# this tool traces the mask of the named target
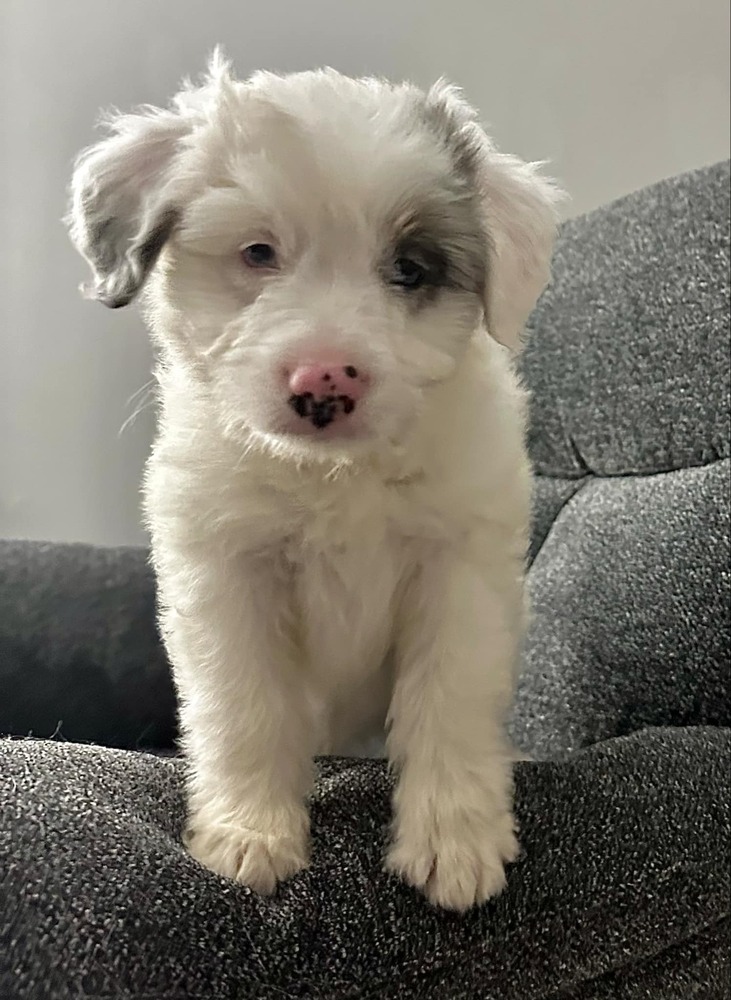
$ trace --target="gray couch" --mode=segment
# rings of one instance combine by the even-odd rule
[[[0,739],[0,998],[70,998],[422,1000],[720,1000],[729,996],[731,676],[729,666],[729,165],[723,164],[659,184],[562,227],[553,283],[539,305],[522,367],[534,397],[529,441],[537,473],[530,574],[533,616],[513,725],[516,739],[534,759],[517,765],[516,794],[524,857],[509,870],[508,889],[499,899],[462,917],[432,909],[421,897],[380,871],[389,813],[390,777],[382,760],[323,759],[313,800],[314,865],[266,900],[201,868],[181,849],[183,763],[174,753],[174,699],[154,623],[154,585],[143,551],[8,542],[0,544],[0,731],[19,738]]]

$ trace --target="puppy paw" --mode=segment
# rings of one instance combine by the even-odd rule
[[[185,834],[184,841],[191,856],[212,871],[246,885],[257,892],[266,895],[273,893],[278,884],[309,865],[307,836],[267,834],[246,827],[227,824],[215,824],[199,826],[192,824]]]
[[[435,818],[419,830],[397,831],[395,840],[387,856],[386,869],[421,891],[434,906],[462,912],[499,894],[506,885],[505,864],[515,861],[520,851],[515,834],[513,819],[508,813],[494,819],[466,819],[460,824]]]

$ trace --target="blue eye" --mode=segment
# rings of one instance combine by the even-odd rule
[[[389,282],[405,289],[410,290],[418,288],[425,282],[427,275],[426,269],[414,260],[404,257],[399,257],[394,260],[389,275]]]
[[[242,258],[247,265],[252,268],[265,269],[272,269],[277,267],[277,257],[275,249],[271,245],[264,243],[254,243],[242,249],[241,254]]]

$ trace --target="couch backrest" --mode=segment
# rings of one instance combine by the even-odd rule
[[[530,588],[534,610],[515,717],[515,733],[524,747],[539,755],[551,755],[650,724],[727,724],[731,722],[729,542],[730,345],[729,324],[730,176],[727,162],[654,185],[563,226],[555,256],[553,281],[532,317],[521,370],[533,394],[529,443],[537,474]]]

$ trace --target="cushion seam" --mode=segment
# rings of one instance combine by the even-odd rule
[[[534,468],[534,474],[535,478],[560,479],[572,481],[581,481],[586,479],[588,474],[597,479],[648,478],[657,475],[664,475],[681,471],[702,469],[729,462],[731,455],[720,455],[705,462],[658,468],[620,470],[611,472],[599,472],[593,468],[587,472],[587,467],[580,469],[565,470],[550,468]]]
[[[588,474],[579,479],[573,480],[574,488],[563,498],[542,538],[531,559],[530,566],[534,564],[544,547],[555,526],[556,522],[566,507],[583,489],[587,484],[595,478],[592,474]]]
[[[666,946],[638,957],[637,961],[631,961],[604,970],[593,976],[558,987],[558,994],[554,991],[554,996],[561,995],[560,991],[572,986],[599,980],[613,973],[642,965],[682,944],[692,941],[703,933],[727,920],[729,915],[727,911],[703,923],[694,933],[670,941]],[[403,982],[412,972],[417,972],[412,981],[418,984],[421,970],[413,960],[389,971],[389,978],[380,980],[375,986],[371,985],[361,992],[357,985],[353,993],[351,987],[346,987],[345,993],[337,991],[328,995],[328,1000],[377,1000],[383,987],[392,985],[397,981]],[[479,943],[473,948],[469,949],[466,953],[455,958],[449,958],[428,971],[428,978],[432,980],[442,975],[447,974],[466,962],[470,963],[474,972],[478,972],[490,960],[483,943]],[[540,1000],[544,997],[551,1000],[551,994],[535,994],[536,1000]],[[703,868],[703,865],[692,865],[688,868]]]
[[[561,987],[554,993],[546,996],[544,1000],[559,1000],[561,996],[566,996],[568,991],[574,992],[576,988],[609,981],[614,977],[624,972],[634,970],[640,970],[655,960],[669,953],[679,946],[690,944],[700,939],[707,932],[717,927],[724,927],[729,921],[728,915],[723,915],[717,920],[712,922],[687,938],[677,941],[653,953],[648,954],[638,961],[625,964],[605,971],[596,976],[580,979]]]

